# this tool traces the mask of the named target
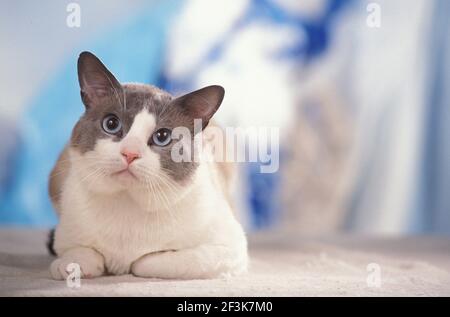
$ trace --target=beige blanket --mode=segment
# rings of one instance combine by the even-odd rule
[[[136,278],[130,275],[120,276],[110,276],[89,280],[81,280],[81,288],[69,288],[65,281],[55,281],[50,278],[48,270],[52,257],[47,254],[45,247],[46,233],[42,231],[2,229],[0,233],[0,296],[7,296],[450,296],[450,238],[405,238],[399,239],[365,238],[358,236],[343,236],[330,238],[312,239],[268,233],[250,237],[251,268],[248,274],[228,279],[206,280],[167,280]]]

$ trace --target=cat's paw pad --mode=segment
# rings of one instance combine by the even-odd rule
[[[100,255],[88,257],[84,256],[64,256],[53,261],[50,267],[50,272],[52,277],[57,280],[62,280],[67,279],[68,276],[72,274],[78,274],[80,278],[92,278],[100,276],[104,273],[104,266],[103,259],[99,259]],[[77,273],[77,269],[79,272]]]

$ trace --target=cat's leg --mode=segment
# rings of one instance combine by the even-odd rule
[[[147,254],[137,260],[132,264],[131,271],[134,275],[142,277],[166,278],[181,279],[197,279],[212,278],[240,273],[246,270],[248,261],[246,250],[238,251],[229,247],[220,245],[203,245],[195,248]]]
[[[100,276],[105,272],[105,268],[104,259],[102,255],[93,249],[84,247],[77,247],[68,250],[55,260],[52,263],[50,267],[50,272],[53,278],[59,280],[66,279],[71,272],[67,270],[70,270],[69,264],[74,263],[78,264],[80,267],[80,278],[91,278],[95,277]]]

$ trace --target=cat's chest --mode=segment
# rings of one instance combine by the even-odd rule
[[[204,238],[205,232],[198,225],[198,221],[193,221],[194,217],[186,217],[186,210],[166,210],[151,212],[142,209],[140,205],[122,197],[103,199],[91,198],[89,204],[89,211],[77,218],[77,225],[87,241],[91,245],[103,255],[108,270],[116,274],[127,273],[132,262],[144,255],[154,252],[186,248],[196,244]]]

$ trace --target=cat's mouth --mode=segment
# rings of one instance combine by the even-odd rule
[[[122,178],[130,178],[138,179],[138,178],[129,168],[125,168],[125,169],[120,170],[116,172],[112,173],[112,176],[114,176]]]

